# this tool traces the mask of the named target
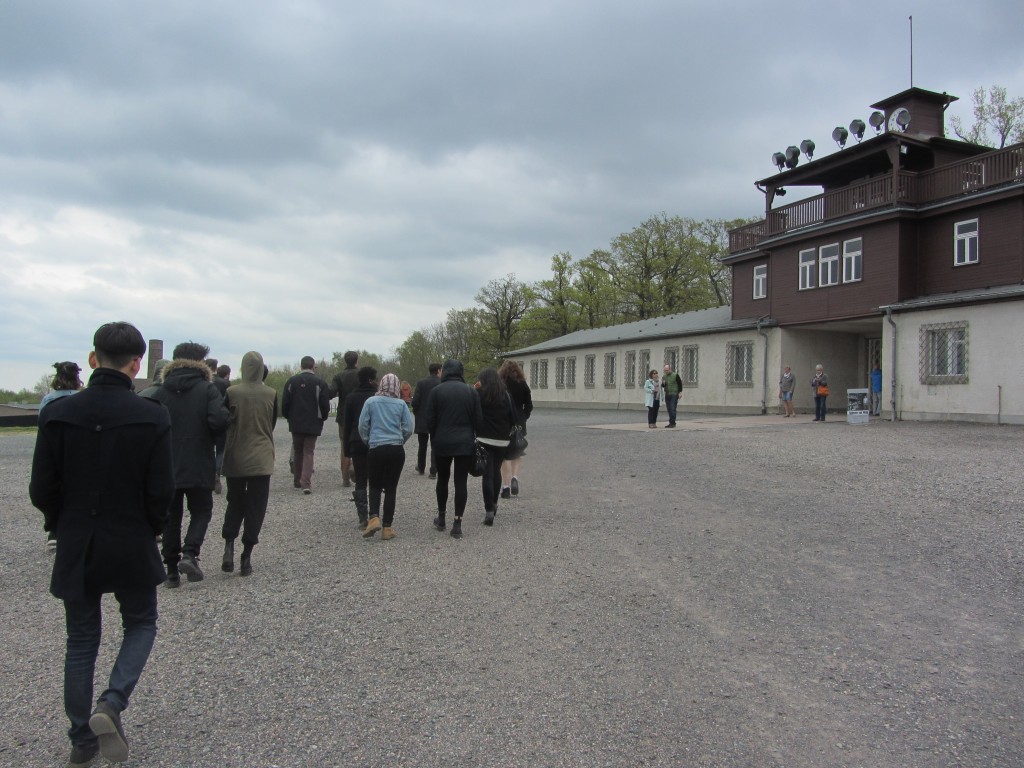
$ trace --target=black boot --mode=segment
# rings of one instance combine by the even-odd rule
[[[221,568],[223,572],[230,573],[234,571],[234,564],[233,560],[234,552],[234,544],[233,540],[225,540],[224,550]]]
[[[251,556],[252,550],[252,546],[246,545],[243,549],[240,560],[240,568],[239,572],[240,576],[248,576],[252,574]]]
[[[369,517],[369,510],[367,489],[365,487],[361,489],[357,487],[353,493],[353,497],[355,502],[359,523],[359,530],[365,530]]]

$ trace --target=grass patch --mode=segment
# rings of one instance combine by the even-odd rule
[[[4,435],[21,434],[33,434],[37,432],[37,428],[25,426],[26,427],[0,427],[0,436]]]

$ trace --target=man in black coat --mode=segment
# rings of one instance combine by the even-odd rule
[[[418,437],[418,448],[416,470],[420,475],[424,474],[425,468],[429,437],[429,430],[424,419],[423,415],[430,392],[441,383],[440,379],[442,366],[436,363],[431,363],[428,368],[429,376],[422,379],[417,382],[411,402],[411,406],[414,414],[414,429]],[[436,462],[435,453],[431,445],[430,456],[429,477],[433,480],[436,476]]]
[[[344,423],[343,442],[346,454],[350,459],[354,470],[355,486],[353,497],[356,505],[359,529],[364,531],[367,526],[369,513],[367,488],[368,480],[368,460],[369,446],[361,439],[358,428],[359,419],[365,402],[376,394],[377,384],[377,371],[374,367],[366,366],[358,370],[358,387],[349,393],[344,402],[343,425]]]
[[[348,395],[359,386],[358,371],[356,366],[358,359],[358,353],[350,350],[345,352],[343,357],[346,367],[334,376],[328,393],[329,399],[338,398],[336,421],[338,426],[339,438],[341,442],[340,459],[340,468],[342,473],[343,487],[350,487],[352,462],[351,458],[347,453],[347,447],[345,436],[347,430],[344,421],[345,402]]]
[[[216,385],[211,381],[212,371],[204,360],[209,347],[190,341],[176,345],[170,363],[163,369],[161,386],[146,390],[146,394],[163,404],[169,412],[171,419],[176,491],[163,534],[162,553],[168,576],[167,587],[180,587],[180,573],[184,573],[190,582],[203,580],[204,576],[199,564],[200,553],[213,512],[213,494],[216,478],[215,441],[226,433],[230,414]],[[183,544],[182,539],[183,514],[186,499],[190,517]]]
[[[120,717],[144,668],[155,640],[157,613],[156,587],[166,578],[154,537],[161,532],[174,491],[170,417],[164,408],[133,393],[132,382],[147,348],[141,333],[127,322],[108,323],[97,330],[88,363],[94,369],[87,388],[75,396],[52,402],[40,416],[29,490],[32,503],[43,512],[48,529],[57,531],[57,546],[50,586],[51,593],[65,602],[67,641],[64,668],[64,698],[72,747],[69,765],[89,765],[98,752],[113,763],[127,760],[128,752]],[[90,715],[96,659],[101,639],[101,596],[112,591],[120,607],[124,636],[106,687]]]
[[[292,439],[294,457],[293,470],[293,486],[302,489],[304,494],[311,494],[311,479],[314,469],[314,454],[316,442],[329,415],[330,406],[329,387],[315,372],[315,360],[310,356],[304,356],[300,362],[300,373],[290,378],[285,385],[282,402],[282,414],[288,421]]]

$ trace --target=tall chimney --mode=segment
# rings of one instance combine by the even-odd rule
[[[147,368],[148,374],[147,378],[152,382],[154,379],[155,368],[156,362],[163,358],[163,341],[154,339],[149,341],[148,346],[148,363]]]

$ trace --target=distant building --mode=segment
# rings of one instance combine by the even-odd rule
[[[731,232],[728,258],[733,280],[733,306],[580,332],[508,353],[523,363],[537,404],[643,408],[642,386],[648,370],[670,362],[683,378],[682,410],[754,413],[776,405],[777,383],[783,365],[790,365],[797,376],[796,406],[809,411],[813,400],[809,381],[819,361],[830,375],[832,407],[844,408],[847,388],[867,387],[873,363],[880,363],[884,375],[883,414],[904,419],[949,419],[1024,424],[1024,201],[1024,143],[997,150],[945,138],[943,112],[956,97],[913,88],[877,103],[867,124],[858,121],[832,134],[843,150],[801,164],[797,146],[776,154],[779,172],[756,183],[766,197],[765,219]],[[786,205],[776,205],[788,189],[817,188],[821,192]]]

